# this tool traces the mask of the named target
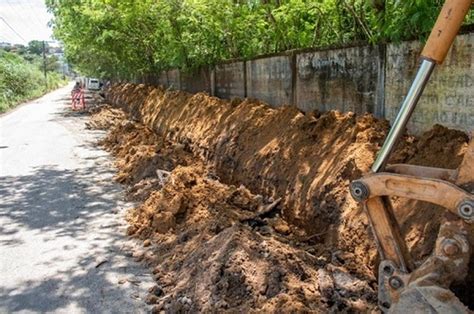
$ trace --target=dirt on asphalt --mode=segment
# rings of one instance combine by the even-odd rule
[[[94,106],[88,108],[88,113],[91,114],[89,121],[86,122],[86,128],[90,129],[103,130],[107,130],[124,120],[126,116],[122,110],[114,108],[106,104]]]
[[[377,254],[366,216],[348,194],[348,183],[368,171],[389,127],[388,122],[368,114],[361,116],[337,112],[303,114],[293,107],[271,108],[264,103],[253,100],[223,100],[200,93],[194,95],[140,85],[123,84],[112,87],[108,94],[108,101],[123,112],[106,106],[92,116],[93,121],[111,121],[109,135],[100,143],[116,157],[117,181],[128,184],[130,198],[143,202],[128,212],[129,234],[144,240],[144,252],[137,254],[153,267],[158,286],[150,292],[148,302],[156,305],[155,310],[176,311],[315,311],[369,311],[376,308],[376,282],[374,274]],[[419,138],[406,136],[390,161],[455,169],[461,162],[469,137],[463,132],[437,126]],[[415,259],[420,262],[431,253],[441,216],[439,208],[419,202],[393,199],[395,206],[402,209],[397,217],[402,226],[402,231]]]

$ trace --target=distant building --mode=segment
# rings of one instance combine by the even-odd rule
[[[0,49],[11,49],[12,47],[11,43],[5,42],[0,42]]]
[[[26,52],[27,50],[26,46],[25,46],[21,44],[14,44],[11,48],[11,52],[18,53],[18,54],[22,54]]]
[[[60,47],[50,47],[49,49],[49,53],[55,55],[60,56],[58,55],[63,55],[63,49]]]
[[[48,41],[49,51],[50,54],[55,56],[58,58],[59,68],[63,75],[72,75],[71,70],[67,61],[65,58],[63,48],[61,43],[57,41]]]

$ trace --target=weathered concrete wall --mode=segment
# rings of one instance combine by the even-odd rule
[[[218,65],[213,70],[205,69],[192,74],[185,74],[175,70],[169,71],[159,76],[159,83],[172,88],[185,90],[191,92],[205,91],[220,98],[249,97],[261,99],[273,106],[285,104],[295,105],[303,111],[326,111],[331,110],[350,111],[360,114],[367,112],[373,113],[378,117],[384,117],[393,122],[402,101],[417,71],[422,43],[414,41],[394,45],[364,46],[305,52],[290,52],[268,57],[263,57],[247,61],[240,61]],[[411,133],[418,134],[429,129],[436,123],[470,132],[474,129],[474,62],[473,58],[474,32],[458,36],[444,64],[436,70],[408,126]]]
[[[416,134],[428,129],[436,123],[453,128],[462,129],[468,132],[474,130],[474,33],[458,36],[445,61],[442,66],[436,68],[424,92],[408,126],[409,131]],[[419,62],[418,58],[422,48],[422,44],[418,42],[404,42],[399,45],[391,44],[387,47],[386,81],[385,88],[385,117],[393,122],[404,98],[416,73]]]
[[[380,65],[384,57],[380,54],[381,50],[377,47],[354,47],[348,48],[304,53],[297,55],[296,100],[297,107],[304,111],[310,111],[314,110],[325,111],[331,110],[350,111],[358,113],[371,112],[376,112],[378,90],[384,86],[378,86],[378,78],[380,74]]]
[[[293,56],[277,56],[266,58],[257,59],[246,62],[246,71],[247,97],[257,98],[275,106],[294,103],[293,78],[293,72],[292,68],[294,65]]]
[[[167,72],[165,71],[163,71],[159,73],[158,78],[158,83],[159,85],[168,86],[168,79]]]
[[[187,91],[191,93],[204,92],[211,93],[211,77],[210,72],[208,68],[202,68],[192,73],[181,73],[180,81],[181,89]]]
[[[234,97],[246,97],[245,74],[245,62],[240,61],[238,62],[228,63],[219,65],[214,69],[215,75],[214,81],[215,85],[215,96],[228,99]]]
[[[180,78],[180,74],[181,74],[179,70],[169,70],[171,71],[167,71],[167,80],[168,84],[167,87],[169,87],[173,89],[181,89]]]

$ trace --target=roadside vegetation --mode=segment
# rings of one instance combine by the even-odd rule
[[[51,56],[46,59],[47,80],[45,80],[43,69],[43,60],[40,55],[42,51],[35,51],[36,44],[34,40],[28,47],[23,48],[13,51],[0,50],[0,112],[4,112],[7,110],[24,101],[38,97],[49,91],[57,88],[67,82],[63,77],[63,75],[57,72],[58,65],[55,57]]]
[[[443,1],[435,0],[400,1],[396,0],[217,0],[86,0],[45,0],[54,17],[53,24],[56,37],[64,42],[68,61],[85,75],[126,79],[171,68],[190,69],[206,65],[211,65],[223,60],[235,58],[250,58],[257,55],[310,47],[324,47],[361,42],[376,44],[382,42],[426,37],[432,27]],[[466,20],[467,25],[474,23],[474,17],[472,11]]]

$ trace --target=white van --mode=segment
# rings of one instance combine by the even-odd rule
[[[88,81],[87,89],[88,88],[90,90],[99,90],[100,88],[100,84],[99,80],[94,78],[90,78]]]

